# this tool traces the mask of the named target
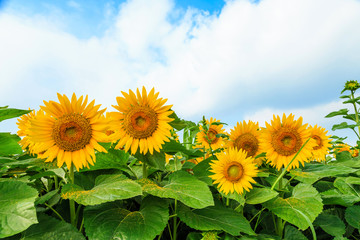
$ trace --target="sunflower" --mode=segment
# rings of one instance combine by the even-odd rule
[[[157,98],[160,93],[155,93],[154,87],[147,95],[146,89],[143,86],[141,94],[138,88],[135,94],[133,91],[129,90],[129,94],[122,92],[124,97],[118,97],[116,98],[118,105],[114,105],[112,106],[120,112],[111,112],[112,122],[112,127],[114,139],[119,141],[115,148],[120,148],[124,146],[126,153],[131,147],[131,153],[134,154],[140,149],[140,153],[145,154],[149,151],[151,155],[155,149],[158,153],[165,142],[168,142],[171,135],[170,131],[172,128],[169,124],[173,119],[168,117],[174,112],[169,109],[173,106],[171,105],[164,105],[168,99]]]
[[[334,147],[336,148],[335,152],[337,153],[345,151],[348,151],[352,156],[353,157],[357,157],[359,154],[359,150],[355,148],[351,149],[351,146],[347,144],[338,144]],[[334,157],[336,157],[335,154]]]
[[[266,122],[266,128],[263,128],[263,131],[260,137],[260,147],[262,152],[266,152],[266,157],[272,166],[276,167],[279,171],[283,167],[287,166],[306,141],[311,137],[311,133],[306,124],[302,125],[302,116],[298,120],[294,120],[294,115],[290,114],[287,118],[284,113],[281,121],[279,116],[277,116],[271,121],[271,125]],[[313,147],[316,146],[315,140],[311,139],[303,148],[296,158],[291,164],[287,170],[299,167],[300,163],[308,162],[312,154]]]
[[[255,123],[249,120],[247,124],[244,120],[242,123],[237,122],[236,126],[232,129],[230,131],[230,135],[229,137],[230,139],[228,143],[229,147],[233,147],[239,150],[242,149],[249,155],[247,156],[255,157],[261,153],[259,146],[259,140],[260,134],[259,127],[258,123]],[[262,158],[258,158],[254,161],[258,164],[256,165],[261,165],[262,161]]]
[[[17,135],[22,138],[19,142],[19,143],[22,147],[23,150],[29,149],[29,150],[34,148],[35,143],[30,140],[28,134],[29,136],[29,129],[31,125],[30,120],[34,119],[36,115],[37,114],[42,115],[44,114],[42,110],[40,110],[37,112],[34,110],[29,113],[24,115],[23,115],[17,119],[17,123],[18,127]],[[31,154],[33,153],[31,152],[30,152]]]
[[[312,150],[313,158],[313,159],[320,162],[321,161],[325,161],[326,154],[330,153],[329,152],[329,148],[331,147],[329,136],[326,136],[327,131],[323,128],[319,126],[315,125],[314,127],[310,126],[309,128],[311,132],[311,136],[316,142],[316,146],[313,147],[313,152]]]
[[[219,134],[223,134],[225,133],[223,127],[223,125],[216,125],[211,123],[220,122],[220,120],[218,120],[214,119],[211,116],[210,121],[206,119],[206,125],[208,125],[209,126],[207,131],[205,130],[203,126],[200,125],[199,129],[200,129],[196,136],[196,141],[198,144],[194,147],[197,148],[201,148],[205,147],[206,149],[210,149],[210,147],[214,150],[224,147],[225,143],[224,139],[222,137],[218,137],[215,135]]]
[[[41,158],[46,158],[46,162],[51,162],[56,158],[58,167],[61,167],[65,162],[69,169],[73,164],[77,170],[84,167],[89,167],[89,162],[92,166],[95,161],[95,149],[101,152],[107,152],[98,142],[104,142],[106,138],[105,132],[107,127],[107,123],[102,115],[105,109],[99,111],[100,105],[96,105],[94,100],[87,105],[88,99],[87,95],[84,100],[82,95],[79,99],[73,94],[70,102],[67,96],[58,94],[58,98],[60,103],[52,101],[48,102],[44,101],[45,106],[41,106],[42,111],[46,114],[36,114],[34,118],[30,119],[30,123],[28,136],[30,141],[35,143],[29,146],[30,150],[35,153]]]
[[[235,148],[229,148],[222,153],[218,155],[218,160],[214,161],[210,163],[211,168],[210,171],[215,174],[209,176],[214,180],[214,184],[219,184],[220,191],[224,192],[225,194],[236,192],[242,194],[244,189],[248,192],[252,187],[251,183],[255,183],[253,177],[257,177],[258,170],[255,165],[253,157],[248,157],[246,151],[241,149],[239,150]]]

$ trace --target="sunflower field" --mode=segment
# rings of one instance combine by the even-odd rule
[[[240,121],[227,132],[224,123],[217,119],[204,117],[197,123],[179,118],[168,103],[154,88],[149,91],[144,88],[123,92],[117,97],[112,110],[103,109],[87,96],[69,96],[58,94],[57,100],[46,100],[37,110],[24,110],[0,107],[0,121],[17,117],[18,134],[0,133],[0,238],[11,240],[59,240],[70,239],[108,240],[112,239],[141,240],[151,239],[166,240],[217,240],[286,239],[290,240],[321,239],[360,239],[360,161],[358,146],[350,146],[344,143],[345,138],[329,135],[327,130],[317,125],[311,126],[303,121],[301,116],[288,115],[274,116],[263,126],[251,121]],[[346,82],[340,98],[344,100],[344,108],[330,113],[325,117],[343,118],[347,121],[334,125],[332,130],[352,129],[360,141],[359,98],[356,93],[360,86],[356,80]]]

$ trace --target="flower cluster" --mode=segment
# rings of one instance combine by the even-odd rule
[[[165,142],[178,138],[171,125],[172,105],[165,105],[167,99],[160,98],[153,88],[149,93],[143,86],[141,90],[122,92],[122,96],[116,98],[117,104],[113,105],[115,111],[105,113],[106,109],[100,110],[100,105],[95,105],[95,101],[88,102],[88,96],[78,98],[74,93],[70,99],[64,95],[58,94],[58,102],[52,101],[44,101],[44,106],[40,106],[40,111],[32,112],[19,118],[17,123],[19,127],[18,135],[23,137],[20,143],[24,149],[48,162],[56,160],[57,166],[62,167],[65,163],[68,168],[74,166],[77,170],[94,164],[96,160],[95,152],[108,152],[100,143],[107,142],[114,142],[115,149],[121,149],[132,154],[152,154],[156,151],[160,152]],[[249,191],[262,163],[266,162],[271,166],[279,170],[284,167],[290,170],[312,160],[320,161],[324,160],[330,146],[330,141],[324,128],[316,126],[312,127],[302,123],[302,117],[296,120],[291,113],[288,117],[284,114],[281,118],[275,115],[270,124],[266,122],[265,127],[260,128],[258,123],[250,121],[237,123],[228,135],[224,129],[222,122],[212,118],[208,120],[204,119],[195,138],[197,143],[193,147],[204,150],[204,156],[213,157],[211,164],[212,178],[222,192],[227,193]],[[203,159],[193,160],[195,164]]]

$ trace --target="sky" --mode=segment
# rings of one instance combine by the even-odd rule
[[[324,118],[328,113],[345,107],[339,97],[346,81],[354,79],[360,81],[360,0],[150,0],[72,0],[68,1],[22,0],[0,0],[0,106],[24,109],[39,109],[44,100],[57,100],[56,93],[86,95],[111,111],[122,91],[126,92],[144,86],[148,89],[154,87],[181,118],[197,122],[204,116],[208,118],[213,117],[227,123],[227,131],[238,122],[245,120],[257,121],[262,126],[271,121],[273,115],[294,114],[296,118],[302,116],[305,124],[319,125],[329,130],[329,134],[348,138],[348,143],[354,145],[356,141],[353,132],[345,130],[331,131],[332,125],[344,121],[341,117]],[[0,123],[0,131],[16,132],[16,120],[8,120]]]

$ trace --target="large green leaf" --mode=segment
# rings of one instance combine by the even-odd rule
[[[330,189],[330,190],[323,192],[321,192],[321,196],[323,200],[323,204],[326,205],[341,205],[347,207],[351,206],[356,203],[359,202],[360,202],[360,198],[352,193],[345,193],[345,194],[341,192],[337,189]]]
[[[169,182],[164,185],[165,186],[160,186],[154,182],[148,179],[142,179],[137,181],[142,185],[143,191],[152,195],[163,198],[170,198],[175,199],[180,201],[186,205],[195,208],[202,208],[214,205],[213,197],[207,185],[203,182],[199,180],[195,177],[186,172],[182,171],[178,171],[173,173],[169,176]]]
[[[33,188],[27,185],[26,183],[14,180],[4,180],[0,182],[0,238],[10,236],[23,231],[33,224],[37,223],[36,211],[34,206],[34,202],[38,195],[38,192]]]
[[[345,225],[341,219],[338,216],[325,213],[321,213],[316,219],[314,222],[315,227],[316,226],[320,226],[324,231],[330,235],[335,236],[341,236],[346,233]]]
[[[165,170],[165,156],[164,152],[161,151],[161,152],[154,151],[153,154],[150,154],[149,151],[146,155],[140,154],[138,151],[135,155],[135,156],[139,161],[147,163],[150,166],[156,169],[163,170],[161,171]]]
[[[21,240],[61,240],[68,239],[81,240],[85,240],[85,238],[75,227],[70,224],[63,221],[60,221],[52,217],[48,216],[44,214],[39,216],[39,223],[34,225],[33,225],[24,232]]]
[[[32,111],[33,110],[25,110],[9,108],[5,107],[1,107],[0,110],[0,122],[4,120],[13,118],[18,117],[22,115],[26,114]]]
[[[90,190],[86,190],[78,185],[72,184],[66,184],[62,189],[62,197],[65,199],[71,199],[82,205],[94,205],[116,200],[125,199],[140,195],[142,194],[141,187],[139,184],[134,181],[127,178],[123,175],[101,175],[96,178],[95,182],[95,186]]]
[[[311,184],[318,180],[319,179],[326,177],[344,175],[358,171],[358,169],[351,168],[351,167],[336,165],[336,166],[328,164],[329,165],[321,164],[306,164],[306,165],[302,170],[300,169],[292,170],[290,173],[291,176],[293,176],[298,180],[305,183]]]
[[[278,192],[275,191],[270,189],[271,188],[253,188],[255,189],[251,189],[250,192],[246,193],[246,203],[249,204],[259,204],[267,201],[272,199],[278,195]]]
[[[333,117],[339,115],[347,115],[347,114],[349,110],[347,109],[340,109],[340,110],[332,112],[325,116],[325,118],[328,118]]]
[[[203,231],[216,230],[222,230],[236,236],[240,235],[240,232],[246,233],[251,235],[255,235],[254,231],[251,228],[249,223],[246,218],[239,213],[230,208],[227,208],[219,204],[214,205],[216,206],[207,207],[203,209],[191,209],[181,204],[178,210],[178,215],[181,220],[187,225],[192,228]]]
[[[356,205],[355,205],[347,208],[345,212],[345,218],[348,223],[353,227],[359,229],[360,229],[360,206]]]
[[[140,210],[132,212],[126,209],[120,208],[114,203],[108,203],[95,206],[89,206],[84,209],[84,224],[86,233],[90,240],[130,239],[152,240],[165,228],[169,218],[168,204],[165,200],[149,196],[142,201]]]
[[[313,222],[318,215],[322,212],[323,205],[320,195],[315,188],[310,185],[300,183],[293,189],[292,196],[286,199],[279,197],[269,201],[265,202],[263,205],[270,210],[275,214],[281,218],[293,224],[302,230],[306,229],[310,226],[309,221]]]
[[[108,149],[108,153],[100,153],[100,152],[96,154],[96,161],[94,164],[94,166],[90,166],[90,169],[86,168],[83,169],[83,171],[95,170],[102,169],[110,169],[115,168],[121,169],[127,166],[127,164],[130,154],[122,150]]]
[[[0,133],[0,155],[5,156],[5,155],[20,154],[22,153],[22,150],[19,144],[17,143],[21,140],[17,135],[8,133]]]

